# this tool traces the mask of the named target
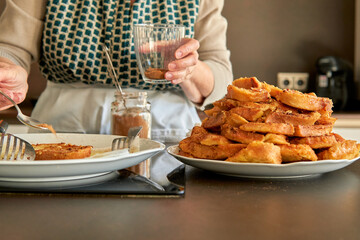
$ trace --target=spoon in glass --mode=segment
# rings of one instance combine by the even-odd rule
[[[25,125],[38,129],[45,130],[50,130],[46,127],[42,127],[45,126],[47,126],[47,124],[42,123],[39,121],[23,114],[18,105],[6,94],[0,90],[0,94],[1,94],[7,98],[14,106],[16,109],[18,113],[17,118],[19,121]]]

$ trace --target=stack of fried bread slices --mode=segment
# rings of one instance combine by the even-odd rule
[[[180,155],[196,158],[222,160],[233,162],[268,163],[277,164],[304,161],[313,161],[329,159],[353,159],[359,155],[360,144],[353,140],[346,140],[339,135],[332,132],[336,118],[331,117],[333,104],[329,98],[318,97],[313,93],[303,93],[295,90],[281,89],[263,82],[259,82],[255,77],[235,79],[227,89],[227,95],[222,99],[213,103],[213,108],[205,111],[207,117],[202,122],[201,126],[195,126],[192,130],[190,136],[179,142]]]

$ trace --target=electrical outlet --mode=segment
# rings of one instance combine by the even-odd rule
[[[307,73],[290,73],[292,72],[287,73],[281,72],[283,73],[278,73],[277,78],[277,84],[279,88],[284,89],[292,89],[304,92],[307,90],[309,78],[309,74]]]
[[[293,81],[293,77],[291,73],[278,73],[277,76],[277,84],[279,88],[284,89],[293,89],[293,85],[294,85]]]

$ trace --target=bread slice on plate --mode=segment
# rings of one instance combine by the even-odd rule
[[[32,146],[34,147],[36,155],[35,160],[51,160],[72,159],[79,159],[83,158],[90,157],[92,149],[92,146],[85,146],[77,145],[62,143],[48,143],[44,144],[33,144]]]

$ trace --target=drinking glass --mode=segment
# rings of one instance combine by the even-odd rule
[[[175,60],[175,52],[180,45],[185,33],[185,26],[172,24],[133,24],[133,30],[134,42],[137,62],[144,82],[155,84],[160,83],[171,83],[170,81],[165,79],[164,75],[168,70],[168,64]]]

